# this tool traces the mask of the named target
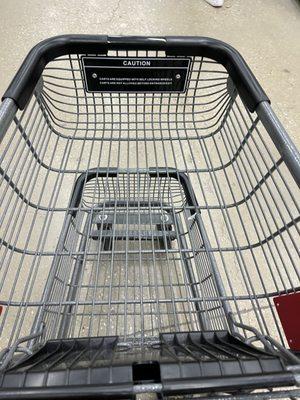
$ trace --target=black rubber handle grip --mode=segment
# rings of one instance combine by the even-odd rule
[[[256,107],[260,102],[269,100],[262,88],[242,57],[234,48],[227,44],[218,40],[202,37],[133,37],[90,35],[64,35],[51,38],[41,42],[32,49],[27,56],[4,94],[2,99],[11,98],[15,101],[19,109],[24,109],[31,96],[38,81],[47,63],[60,56],[71,54],[106,54],[109,49],[120,50],[161,50],[165,51],[167,55],[172,55],[201,56],[210,58],[222,64],[227,70],[232,79],[235,84],[240,95],[246,105],[251,112],[255,111]]]

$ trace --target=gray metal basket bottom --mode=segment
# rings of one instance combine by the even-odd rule
[[[35,323],[37,330],[42,322],[46,326],[44,339],[84,336],[97,336],[118,335],[126,342],[144,343],[157,340],[159,333],[228,328],[229,310],[219,298],[223,296],[221,282],[205,233],[195,196],[190,182],[186,175],[174,170],[152,169],[148,171],[119,173],[114,170],[92,169],[79,177],[74,188],[68,214],[58,245],[58,253],[63,249],[69,253],[54,260],[46,289],[48,295]],[[71,250],[76,243],[77,255],[73,256]]]

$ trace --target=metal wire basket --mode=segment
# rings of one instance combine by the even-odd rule
[[[1,223],[0,322],[1,344],[0,399],[12,396],[43,398],[56,397],[128,397],[144,392],[153,392],[160,396],[207,393],[211,396],[273,398],[299,396],[296,388],[300,365],[296,353],[300,349],[297,316],[299,300],[299,203],[300,155],[272,110],[267,97],[240,55],[227,44],[208,38],[134,38],[87,36],[62,36],[42,42],[31,51],[4,95],[0,110],[1,163]]]

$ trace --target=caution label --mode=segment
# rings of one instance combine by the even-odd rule
[[[85,84],[85,88],[87,92],[185,92],[189,73],[190,62],[190,58],[172,58],[168,57],[162,58],[132,58],[128,57],[124,58],[116,57],[82,57],[82,66],[84,74]]]

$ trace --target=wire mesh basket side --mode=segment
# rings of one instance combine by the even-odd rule
[[[163,168],[170,173],[173,169],[187,176],[193,188],[201,217],[211,248],[202,248],[193,219],[187,221],[191,208],[179,188],[167,183],[169,190],[164,196],[182,222],[187,242],[187,249],[194,258],[194,263],[206,264],[206,257],[213,255],[225,289],[224,299],[205,291],[201,294],[199,302],[225,302],[232,310],[236,321],[252,325],[265,334],[270,334],[287,346],[280,321],[273,304],[273,296],[299,291],[299,272],[297,268],[299,253],[297,242],[299,235],[299,190],[286,165],[256,114],[250,114],[239,97],[225,69],[214,61],[200,57],[192,57],[189,87],[185,94],[89,94],[85,92],[80,61],[81,54],[59,58],[48,65],[32,99],[25,111],[17,114],[1,145],[1,202],[2,206],[1,223],[2,246],[1,295],[4,308],[0,329],[7,342],[3,341],[4,346],[29,333],[41,310],[49,310],[47,318],[54,314],[53,321],[66,311],[65,298],[70,277],[75,262],[84,256],[87,261],[99,254],[99,241],[91,238],[85,253],[79,250],[84,228],[103,200],[103,191],[96,191],[97,185],[104,185],[111,180],[102,178],[95,184],[91,181],[85,183],[86,191],[82,202],[70,211],[69,202],[74,184],[78,177],[95,167],[109,170],[115,167],[119,173],[131,170],[141,176],[152,168]],[[55,305],[46,300],[47,277],[54,263],[59,263],[58,271],[65,269],[65,275],[55,278],[57,287],[65,287],[61,298],[52,291],[51,299],[60,303]],[[146,51],[112,52],[108,56],[159,57],[161,52]],[[126,172],[118,182],[118,190],[109,182],[110,195],[124,196],[128,186]],[[88,294],[88,304],[84,304],[86,292],[74,309],[85,315],[84,306],[93,307],[93,301]],[[166,249],[173,264],[183,258],[177,248]],[[66,246],[57,247],[63,226],[68,226]],[[184,277],[174,281],[172,276],[167,286],[184,285]],[[97,266],[91,267],[85,287],[97,272]],[[152,276],[147,280],[149,293],[155,280]],[[69,225],[70,212],[77,211],[76,218]],[[130,179],[130,189],[134,194],[136,181]],[[247,337],[249,333],[240,327],[238,331]],[[140,313],[140,307],[130,309],[132,313]],[[155,242],[155,255],[162,251]],[[144,227],[139,223],[136,229],[141,233]],[[190,291],[182,299],[191,299]],[[190,308],[196,313],[192,299]],[[162,191],[155,188],[153,195]],[[57,332],[55,327],[48,333]]]

